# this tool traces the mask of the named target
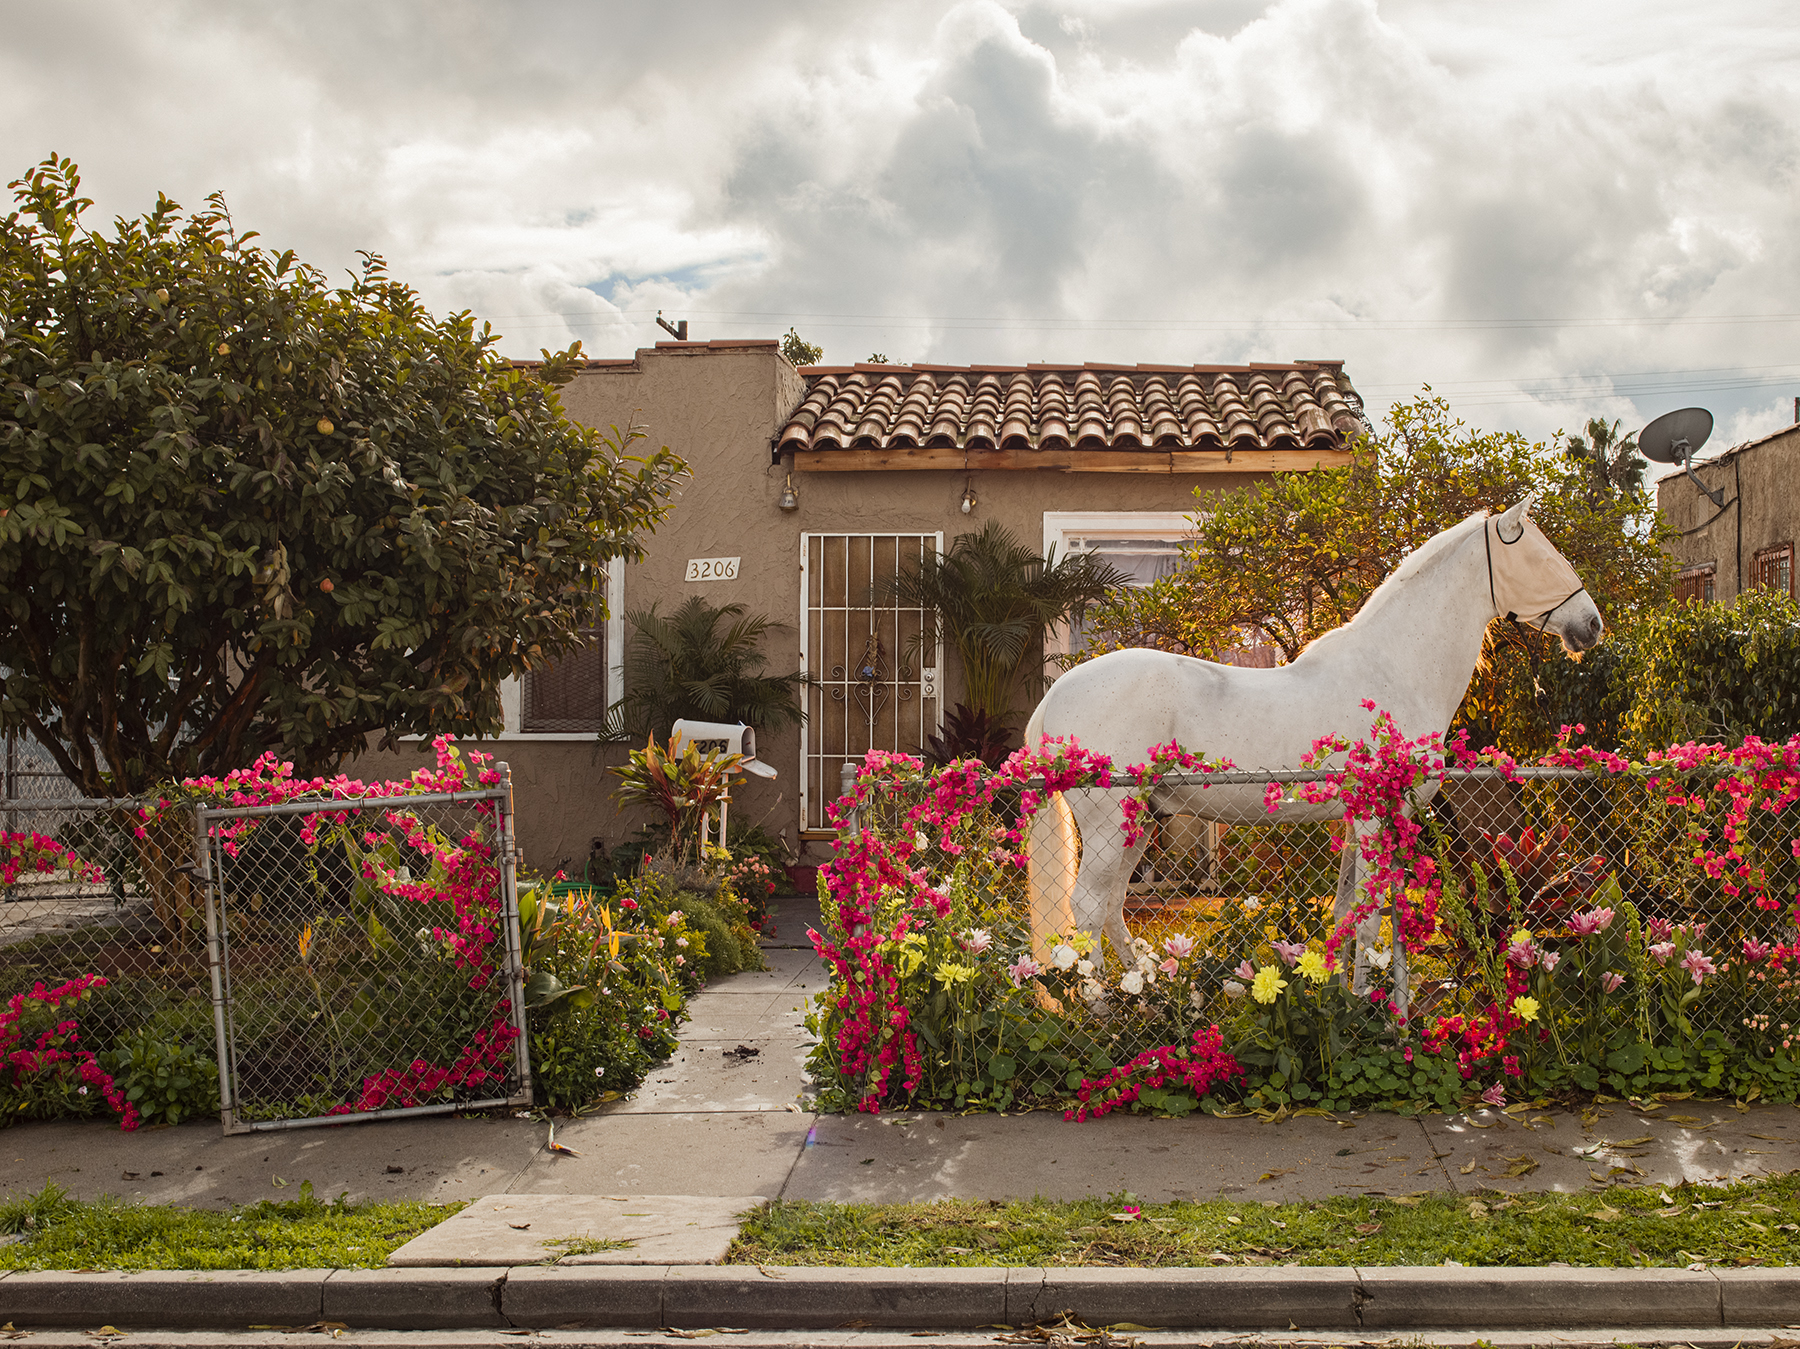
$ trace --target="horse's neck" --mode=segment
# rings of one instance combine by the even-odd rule
[[[1356,676],[1378,705],[1394,713],[1403,731],[1414,736],[1445,730],[1463,697],[1478,660],[1491,610],[1482,535],[1476,532],[1360,614],[1342,632],[1342,647],[1333,655],[1355,669]]]

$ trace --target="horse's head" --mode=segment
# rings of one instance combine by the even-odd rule
[[[1497,615],[1517,620],[1556,634],[1570,653],[1578,653],[1595,646],[1605,629],[1600,613],[1572,566],[1529,517],[1529,510],[1538,495],[1534,490],[1511,508],[1485,522],[1490,592]]]

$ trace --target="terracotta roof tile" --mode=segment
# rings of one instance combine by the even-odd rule
[[[926,448],[980,450],[1343,450],[1365,429],[1360,398],[1335,359],[1284,364],[1200,365],[1033,364],[1026,366],[860,365],[803,367],[806,392],[779,432],[781,451]]]

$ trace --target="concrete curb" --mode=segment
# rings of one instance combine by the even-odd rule
[[[356,1327],[403,1329],[550,1327],[634,1328],[728,1326],[777,1329],[944,1328],[1027,1324],[1071,1312],[1091,1326],[1130,1322],[1167,1329],[1352,1331],[1418,1329],[1500,1331],[1781,1326],[1800,1308],[1800,1268],[1722,1270],[1409,1267],[1278,1267],[1247,1269],[838,1268],[751,1266],[549,1266],[511,1269],[416,1269],[109,1273],[16,1271],[0,1278],[0,1319],[24,1326],[243,1328],[340,1320]]]

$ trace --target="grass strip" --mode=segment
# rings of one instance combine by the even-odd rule
[[[305,1182],[297,1200],[269,1201],[224,1211],[137,1204],[107,1197],[91,1202],[75,1201],[53,1183],[35,1194],[0,1199],[0,1233],[17,1238],[0,1247],[0,1270],[205,1270],[381,1267],[393,1250],[462,1209],[461,1203],[320,1201]]]
[[[968,1201],[870,1205],[776,1201],[750,1214],[727,1256],[727,1263],[859,1266],[1074,1266],[1192,1267],[1269,1264],[1535,1266],[1557,1263],[1593,1267],[1789,1265],[1800,1259],[1800,1172],[1768,1181],[1724,1186],[1615,1187],[1600,1193],[1428,1193],[1394,1198],[1342,1197],[1286,1204],[1225,1201],[1139,1205],[1130,1194],[1082,1201]]]

